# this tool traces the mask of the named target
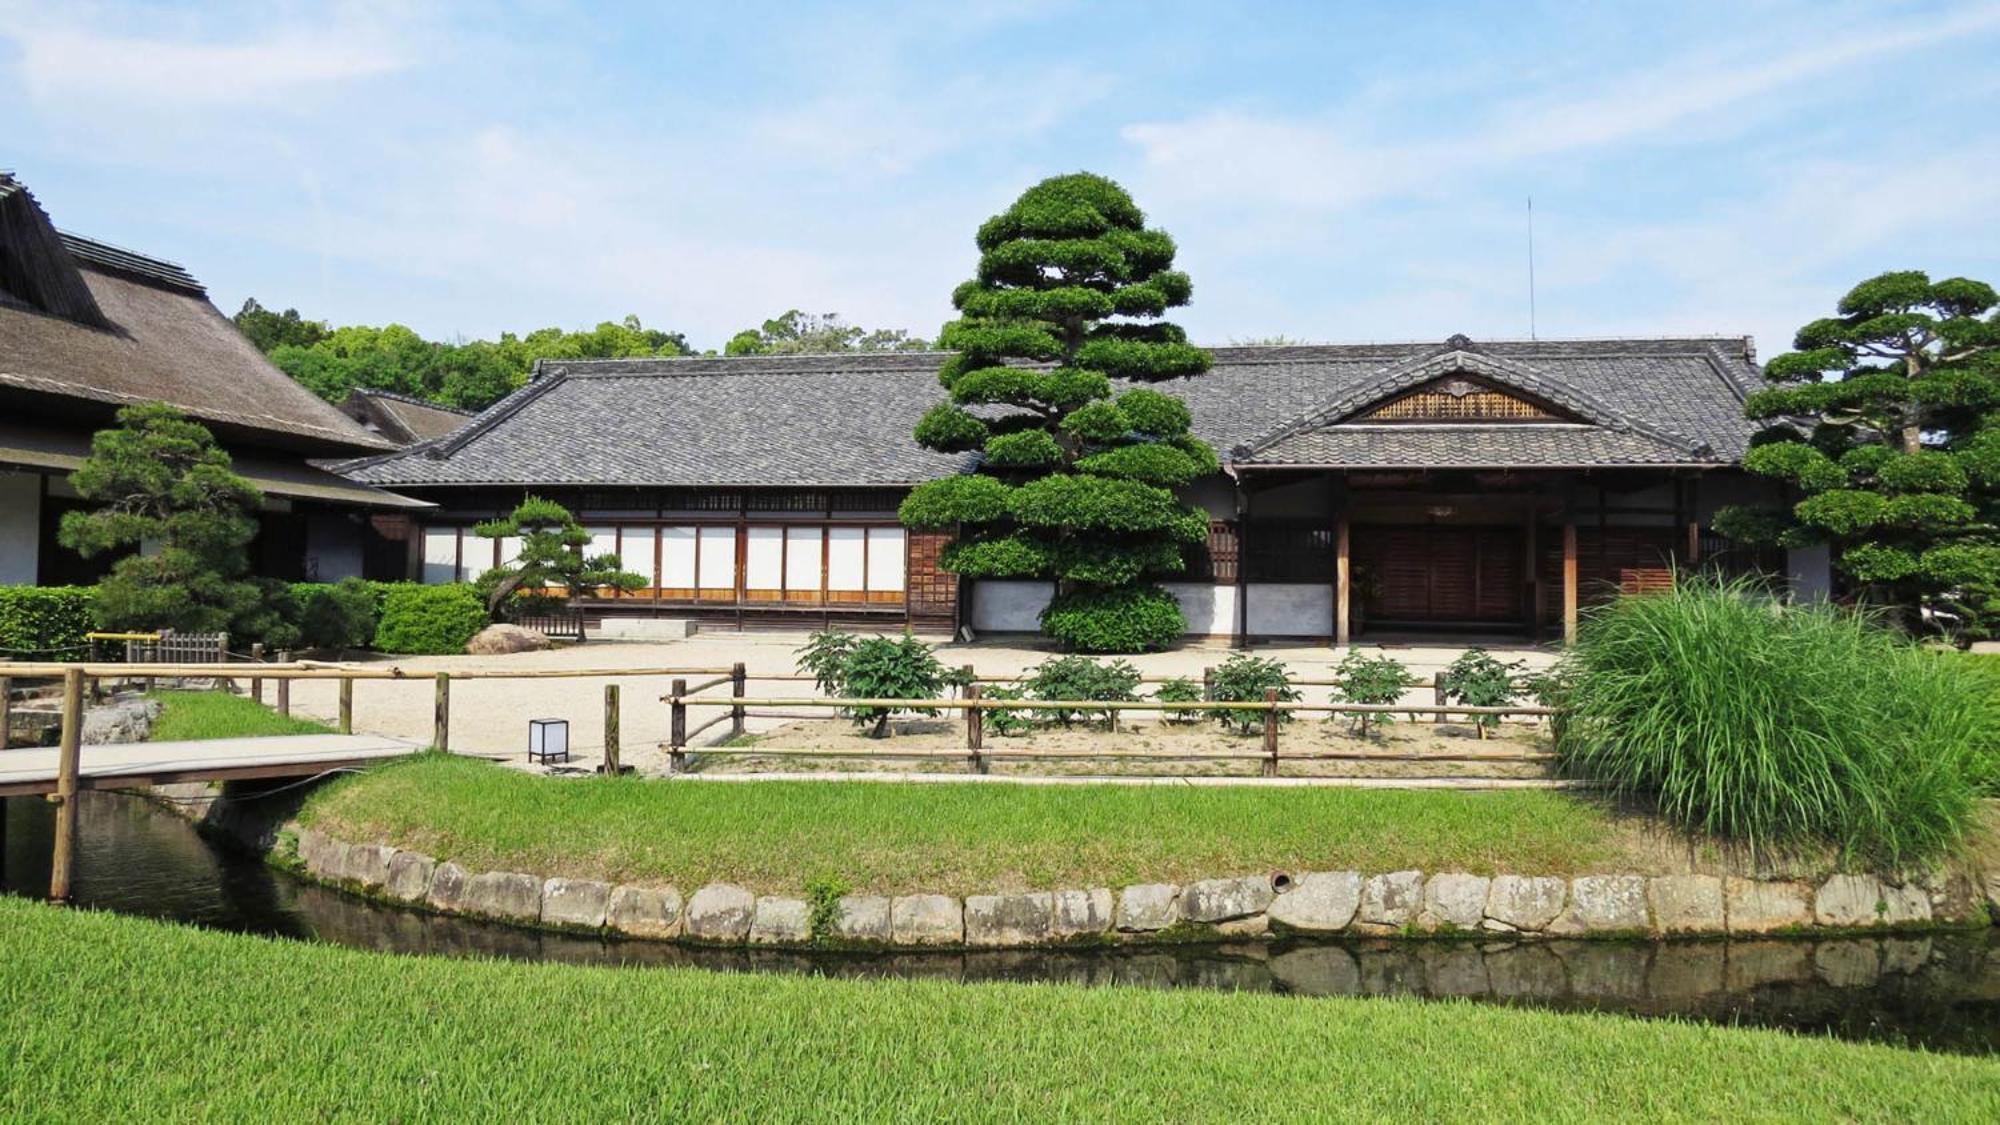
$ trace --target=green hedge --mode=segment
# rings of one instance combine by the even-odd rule
[[[447,654],[462,653],[468,640],[489,622],[484,602],[473,588],[466,584],[425,585],[397,584],[387,591],[374,644],[382,652],[401,654]]]
[[[1088,589],[1066,592],[1054,598],[1040,616],[1043,631],[1067,651],[1112,654],[1125,654],[1161,650],[1176,644],[1188,626],[1175,598],[1163,588],[1147,586],[1124,586],[1101,590]]]
[[[92,610],[94,590],[88,587],[49,587],[12,586],[0,588],[0,648],[7,657],[72,656],[71,647],[85,645],[84,635],[96,628]]]

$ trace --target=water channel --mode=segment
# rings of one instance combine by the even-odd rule
[[[1300,995],[1402,995],[1751,1025],[1976,1054],[2000,1053],[2000,930],[1865,938],[1658,942],[1341,940],[1186,947],[866,954],[720,949],[555,935],[383,906],[296,880],[250,855],[213,843],[183,819],[144,799],[87,792],[83,796],[76,896],[78,905],[217,929],[346,945],[393,954],[472,956],[632,967],[679,966],[730,972],[778,972],[853,977],[1031,981],[1143,987],[1248,990]],[[5,832],[0,890],[31,897],[46,894],[53,816],[40,798],[3,799]]]

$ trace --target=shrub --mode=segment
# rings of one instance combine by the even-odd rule
[[[986,710],[984,721],[987,728],[999,736],[1010,737],[1025,734],[1032,730],[1035,725],[1028,711],[1008,708]],[[1020,685],[988,687],[983,694],[983,698],[999,700],[1021,700],[1027,698],[1027,690]]]
[[[489,622],[483,601],[469,584],[420,585],[406,584],[393,587],[386,596],[375,637],[376,648],[389,654],[444,654],[463,653],[467,642]]]
[[[1177,642],[1187,626],[1177,601],[1163,588],[1148,586],[1124,586],[1101,590],[1087,589],[1062,592],[1039,615],[1043,631],[1066,650],[1091,653],[1131,653],[1162,650]]]
[[[1469,649],[1444,670],[1438,683],[1446,701],[1464,706],[1495,707],[1510,704],[1515,696],[1514,678],[1526,667],[1523,661],[1502,662],[1482,648],[1475,647]],[[1499,715],[1479,715],[1475,721],[1481,737],[1499,722]]]
[[[941,696],[947,676],[931,647],[908,633],[898,640],[878,636],[856,642],[842,664],[840,695],[853,698],[904,699],[929,699]],[[872,725],[870,737],[887,737],[892,708],[859,707],[845,709],[846,716],[862,726]],[[915,714],[936,715],[936,710],[917,708]]]
[[[1800,838],[1832,842],[1848,859],[1902,866],[1937,858],[1957,845],[1972,822],[1982,762],[2000,736],[2000,702],[1963,658],[1916,648],[1863,615],[1823,605],[1781,605],[1748,583],[1683,583],[1670,593],[1621,598],[1587,617],[1557,682],[1567,712],[1555,745],[1569,771],[1656,801],[1662,814],[1678,824],[1762,846]]]
[[[45,659],[73,658],[85,643],[84,636],[95,628],[92,603],[94,591],[87,587],[0,587],[0,650],[0,654],[10,658]]]
[[[1168,703],[1191,703],[1203,701],[1202,687],[1193,680],[1185,677],[1176,677],[1165,680],[1154,693],[1155,700]],[[1199,712],[1193,709],[1177,709],[1163,712],[1163,722],[1174,725],[1189,725],[1199,720]]]
[[[1404,664],[1387,655],[1367,656],[1351,650],[1335,669],[1336,684],[1331,695],[1332,701],[1371,705],[1395,704],[1407,690],[1421,682]],[[1393,720],[1388,713],[1355,712],[1349,715],[1353,731],[1363,737]]]
[[[1267,691],[1276,689],[1279,701],[1299,701],[1302,693],[1290,686],[1289,669],[1281,662],[1275,659],[1253,657],[1246,653],[1234,653],[1212,671],[1210,699],[1219,702],[1247,702],[1264,700]],[[1262,726],[1262,712],[1216,709],[1208,714],[1224,726],[1245,734]],[[1290,712],[1280,711],[1280,722],[1291,721]]]
[[[842,692],[846,664],[858,641],[853,635],[835,629],[827,629],[811,633],[805,644],[796,651],[795,667],[800,671],[811,674],[818,689],[825,695],[838,695]]]
[[[1042,662],[1025,682],[1030,697],[1041,700],[1082,701],[1136,701],[1141,672],[1124,659],[1102,664],[1083,656],[1065,656]],[[1115,713],[1110,710],[1054,708],[1037,710],[1037,716],[1068,728],[1077,718],[1100,718],[1108,724]]]
[[[346,578],[335,584],[301,584],[291,589],[299,607],[299,631],[303,644],[317,648],[364,648],[373,644],[379,618],[377,588],[359,578]]]

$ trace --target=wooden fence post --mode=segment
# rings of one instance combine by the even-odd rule
[[[735,662],[731,669],[732,697],[739,699],[745,697],[747,690],[747,668],[744,662]],[[739,738],[746,733],[746,709],[739,703],[731,706],[731,738]]]
[[[604,691],[604,772],[606,776],[617,776],[621,772],[620,761],[620,693],[618,684],[606,684]]]
[[[290,692],[291,680],[287,678],[277,679],[276,690],[277,709],[279,714],[288,717],[290,716]],[[291,654],[288,650],[279,652],[279,662],[288,664],[291,662]]]
[[[1264,712],[1263,747],[1266,759],[1263,765],[1263,777],[1278,777],[1278,730],[1279,726],[1278,693],[1277,688],[1267,688],[1264,697],[1269,708]]]
[[[11,744],[12,700],[11,696],[12,684],[11,677],[0,676],[0,751],[9,748]],[[4,825],[0,825],[0,829],[4,829]]]
[[[1434,700],[1434,704],[1441,707],[1445,705],[1447,701],[1444,683],[1444,673],[1440,671],[1434,673],[1432,681]],[[1434,723],[1443,724],[1446,720],[1447,716],[1441,711],[1434,714]]]
[[[71,888],[78,831],[77,799],[84,686],[81,667],[71,667],[65,670],[61,736],[56,789],[49,799],[57,805],[49,897],[54,902],[68,902],[72,896]]]
[[[449,752],[449,689],[450,677],[448,672],[438,672],[435,681],[434,749],[440,752]]]
[[[966,729],[967,743],[970,754],[970,766],[973,772],[983,774],[989,770],[981,752],[983,748],[984,710],[975,706],[966,709]],[[977,702],[983,697],[980,684],[972,683],[965,688],[965,699],[970,702]]]
[[[254,676],[250,680],[250,693],[253,701],[261,704],[263,700],[263,682],[262,678]],[[265,648],[261,642],[255,642],[250,647],[250,660],[254,663],[260,664],[264,662]]]
[[[338,731],[342,734],[352,734],[352,724],[354,680],[351,676],[343,676],[339,682],[338,707]]]
[[[1204,702],[1214,701],[1214,669],[1212,665],[1203,668],[1202,681],[1202,698]]]
[[[687,723],[687,708],[684,699],[686,688],[686,679],[674,679],[671,684],[670,706],[669,773],[680,773],[685,765],[685,750]]]

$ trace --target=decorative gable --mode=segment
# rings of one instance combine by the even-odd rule
[[[1461,373],[1437,379],[1365,409],[1346,421],[1359,423],[1459,422],[1474,423],[1497,422],[1550,422],[1573,421],[1571,416],[1487,382],[1470,378]]]

